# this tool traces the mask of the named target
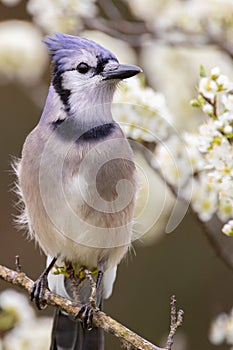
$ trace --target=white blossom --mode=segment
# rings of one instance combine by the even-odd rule
[[[233,94],[231,93],[226,95],[225,93],[222,97],[222,103],[226,110],[232,112],[233,112]]]
[[[94,17],[97,10],[95,4],[95,0],[59,0],[55,1],[51,0],[29,0],[27,4],[27,9],[29,13],[33,16],[33,19],[38,26],[39,26],[45,31],[50,33],[55,31],[66,32],[75,32],[82,27],[82,21],[81,17]]]
[[[233,236],[233,220],[231,220],[223,226],[222,231],[224,233],[228,236]]]
[[[233,310],[231,310],[231,312],[228,318],[227,324],[226,327],[226,343],[229,344],[233,345]]]
[[[205,25],[202,23],[207,23],[214,24],[218,31],[219,32],[221,28],[221,24],[226,23],[232,23],[233,6],[231,0],[190,0],[185,2],[177,0],[165,2],[168,6],[161,13],[160,18],[156,18],[156,22],[167,27],[172,26],[172,27],[176,26],[184,28],[186,31],[190,31],[203,32],[205,29]]]
[[[218,86],[215,81],[209,78],[205,77],[204,77],[200,79],[199,86],[199,92],[203,94],[203,96],[209,99],[213,100],[218,89]]]
[[[221,221],[225,222],[231,218],[233,217],[233,204],[232,200],[228,199],[229,198],[225,198],[221,197],[223,198],[219,198],[219,202],[217,214]]]
[[[215,141],[216,140],[220,140],[224,137],[222,135],[218,130],[218,128],[213,119],[208,119],[206,122],[199,127],[199,134],[198,138],[199,146],[199,150],[202,152],[208,152],[208,151],[211,146]]]
[[[232,309],[229,314],[223,313],[220,314],[212,321],[209,334],[209,340],[215,345],[219,345],[225,342],[226,344],[233,345],[233,309]]]
[[[16,319],[18,323],[23,323],[23,322],[32,320],[35,316],[35,315],[34,311],[32,307],[29,303],[28,298],[24,295],[15,291],[15,290],[11,289],[7,289],[0,293],[0,308],[6,312],[9,312],[14,314]]]
[[[228,319],[228,315],[224,313],[221,313],[215,318],[211,324],[209,334],[209,339],[212,344],[217,345],[218,345],[224,342],[225,339],[226,327]]]
[[[222,133],[223,133],[228,136],[229,135],[231,136],[233,129],[232,127],[233,123],[233,112],[231,111],[226,111],[218,116],[218,119],[214,121],[214,123],[217,129]]]
[[[36,27],[28,22],[15,20],[0,22],[0,82],[18,81],[24,84],[32,85],[38,82],[44,71],[47,61],[47,54],[42,42],[41,44],[42,36]]]
[[[232,177],[233,177],[232,170],[231,172],[228,176],[224,176],[222,179],[221,186],[220,196],[220,200],[226,201],[227,200],[231,201],[233,205],[233,194]]]
[[[131,10],[136,16],[145,20],[146,21],[154,21],[155,17],[159,10],[161,10],[161,7],[163,7],[165,3],[163,0],[155,0],[157,1],[151,0],[143,0],[145,1],[137,0],[125,0],[128,4]]]
[[[223,138],[219,142],[219,143],[213,145],[212,149],[206,154],[206,159],[208,163],[213,169],[217,170],[217,172],[222,174],[222,176],[226,176],[230,174],[233,167],[233,151],[231,146],[228,141]]]
[[[189,161],[192,167],[192,173],[194,174],[204,169],[206,163],[201,153],[198,148],[199,144],[199,140],[197,136],[197,134],[193,134],[185,132],[183,133],[182,134],[182,139],[184,140],[186,149],[188,153]]]
[[[232,187],[233,177],[233,148],[229,141],[225,135],[231,134],[232,130],[233,115],[229,112],[226,112],[218,115],[218,119],[210,119],[199,128],[199,149],[203,154],[205,161],[204,172],[202,176],[201,181],[197,179],[197,192],[194,191],[195,195],[192,202],[193,207],[196,211],[201,219],[203,219],[203,215],[201,212],[203,206],[209,207],[208,213],[204,219],[208,221],[215,212],[216,212],[221,221],[225,222],[233,217],[233,191]],[[227,234],[230,234],[232,228],[228,225],[224,225],[223,231]],[[207,192],[201,190],[203,181],[210,186]],[[211,205],[210,200],[214,201]]]
[[[233,113],[230,112],[232,111],[228,111],[218,116],[219,120],[223,122],[225,124],[223,125],[228,125],[228,124],[233,122]]]
[[[227,134],[231,134],[233,130],[233,129],[231,125],[226,125],[223,129],[224,133]]]
[[[8,313],[14,316],[15,322],[9,325],[10,329],[5,334],[0,344],[0,349],[9,350],[43,350],[49,348],[52,328],[52,318],[42,317],[37,318],[35,313],[27,297],[23,294],[19,293],[12,289],[7,289],[0,293],[0,306],[1,312]]]
[[[43,317],[39,317],[28,321],[23,323],[16,327],[5,336],[3,342],[4,346],[4,350],[42,350],[49,349],[51,338],[52,322],[52,318]]]
[[[223,222],[233,217],[233,191],[232,186],[233,176],[232,178],[233,170],[233,149],[229,142],[223,136],[219,137],[214,136],[211,141],[211,136],[206,132],[208,136],[206,140],[206,147],[203,147],[203,142],[200,148],[204,153],[205,165],[202,169],[206,169],[202,176],[196,179],[196,190],[194,190],[194,195],[192,203],[194,209],[202,220],[209,220],[216,211],[218,216]],[[216,130],[213,127],[213,123],[205,124],[205,132],[210,124],[210,131]]]
[[[216,81],[218,85],[219,90],[231,90],[233,87],[233,83],[228,80],[230,79],[226,76],[221,74],[217,79]]]
[[[189,178],[193,172],[192,166],[190,161],[188,149],[186,148],[187,144],[186,144],[184,139],[174,134],[169,137],[166,141],[159,144],[156,148],[156,161],[159,163],[161,172],[162,172],[165,178],[171,185],[179,187],[179,188],[186,184]]]
[[[134,77],[125,83],[122,83],[114,97],[112,109],[114,117],[121,125],[127,136],[136,140],[142,140],[150,142],[157,142],[167,137],[171,127],[168,121],[171,118],[163,95],[156,92],[152,89],[143,85],[138,77]]]
[[[194,179],[193,188],[193,193],[191,205],[199,217],[202,221],[207,221],[211,219],[213,215],[216,211],[218,207],[218,195],[216,189],[216,184],[211,182],[209,178],[207,177],[205,173],[201,173],[198,178],[199,179]]]
[[[220,73],[220,68],[219,67],[215,67],[211,69],[211,78],[213,79],[217,79],[215,78],[219,77]]]
[[[213,106],[211,104],[207,103],[203,106],[203,108],[202,109],[204,113],[208,114],[212,114],[213,112]]]

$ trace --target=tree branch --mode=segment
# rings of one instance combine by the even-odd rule
[[[170,350],[173,342],[173,338],[176,331],[176,328],[172,335],[172,341],[168,342],[171,337],[171,331],[168,337],[167,346],[163,348],[154,345],[141,337],[107,315],[103,312],[98,309],[93,309],[94,312],[93,317],[93,324],[96,326],[102,328],[106,332],[113,335],[118,338],[127,349],[138,350]],[[19,258],[16,256],[16,267],[17,271],[12,270],[0,264],[0,278],[12,284],[20,287],[27,291],[28,295],[30,293],[34,282],[23,273],[20,268],[19,262]],[[79,307],[75,305],[69,300],[55,294],[47,289],[44,295],[44,299],[46,304],[58,308],[72,316],[74,316],[79,312]],[[172,311],[174,314],[174,305]],[[180,311],[179,309],[178,314],[179,316]]]
[[[84,29],[91,30],[99,30],[111,36],[125,41],[134,48],[141,48],[144,43],[146,38],[153,40],[159,41],[168,46],[185,47],[201,46],[204,45],[209,46],[213,45],[218,49],[224,52],[233,60],[233,52],[231,43],[227,39],[226,33],[222,30],[221,34],[212,33],[212,32],[207,23],[203,22],[203,32],[196,32],[187,30],[181,26],[176,25],[172,25],[168,27],[155,26],[136,17],[129,8],[125,12],[125,4],[118,0],[118,4],[122,4],[124,6],[116,6],[114,1],[109,1],[101,0],[99,3],[100,8],[104,11],[106,18],[100,16],[96,18],[91,18],[83,17],[82,21],[84,25]],[[130,20],[127,18],[130,14]]]

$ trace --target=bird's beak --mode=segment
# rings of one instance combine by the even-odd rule
[[[141,72],[142,72],[142,69],[139,67],[134,65],[130,65],[120,64],[118,67],[112,70],[106,71],[102,73],[104,80],[115,79],[124,79],[132,77]]]

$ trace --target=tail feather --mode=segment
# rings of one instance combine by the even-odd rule
[[[52,340],[50,350],[104,350],[104,337],[103,330],[99,328],[95,327],[90,331],[85,328],[80,320],[75,320],[70,316],[65,314],[61,311],[57,309],[55,312],[52,335]]]

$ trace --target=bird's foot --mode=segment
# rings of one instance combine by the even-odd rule
[[[93,327],[93,318],[94,310],[93,306],[89,301],[88,303],[81,305],[80,309],[76,314],[74,319],[81,318],[83,322],[85,327],[87,330],[91,330]]]
[[[35,300],[36,305],[39,310],[41,310],[45,309],[47,305],[46,304],[44,300],[44,295],[47,288],[48,290],[48,286],[47,275],[42,274],[34,283],[32,287],[30,295],[31,301]]]
[[[81,318],[87,330],[91,330],[93,327],[93,316],[95,311],[99,310],[96,304],[96,296],[97,288],[96,283],[93,278],[92,274],[88,269],[84,269],[85,277],[89,280],[91,288],[91,294],[87,303],[83,304],[82,303],[80,309],[76,314],[74,319]]]
[[[54,257],[44,271],[40,276],[34,283],[32,287],[30,295],[31,301],[35,300],[36,305],[39,310],[42,310],[46,308],[47,307],[44,297],[46,289],[48,289],[48,275],[50,271],[54,265],[57,259],[57,257]]]

